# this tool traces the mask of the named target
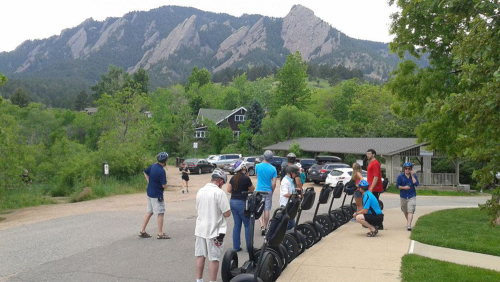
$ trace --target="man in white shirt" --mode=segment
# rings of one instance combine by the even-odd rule
[[[294,165],[288,165],[286,168],[286,174],[283,178],[280,184],[280,206],[284,208],[287,204],[290,197],[295,191],[296,187],[295,186],[295,179],[299,172],[299,170],[298,166]],[[288,226],[288,229],[292,229],[295,224],[295,223],[294,219],[290,219]]]
[[[210,273],[210,281],[217,281],[217,276],[219,265],[219,261],[221,258],[223,249],[222,244],[226,232],[227,226],[225,218],[231,216],[230,206],[226,194],[221,188],[227,181],[227,177],[222,170],[217,169],[212,172],[211,181],[198,191],[196,199],[196,207],[198,214],[196,222],[195,234],[196,240],[195,245],[196,267],[197,282],[203,282],[202,276],[206,257],[208,256]]]

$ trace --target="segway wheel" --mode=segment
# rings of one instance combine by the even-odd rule
[[[230,249],[228,250],[227,250],[223,258],[221,267],[221,271],[222,281],[224,282],[228,282],[234,277],[231,273],[232,270],[238,267],[238,256],[237,254],[234,250]]]
[[[337,209],[330,212],[331,215],[336,218],[336,219],[339,223],[339,227],[347,222],[345,217],[342,211],[341,211]]]
[[[301,233],[297,231],[298,233],[299,242],[299,246],[298,255],[302,254],[306,249],[306,237]]]
[[[272,281],[275,281],[280,276],[283,269],[283,260],[284,260],[276,250],[270,248],[266,248],[265,254],[269,254],[271,256],[272,262],[272,269],[271,267],[272,275]],[[254,252],[254,256],[257,262],[263,250],[259,249]]]
[[[297,226],[297,230],[303,234],[305,236],[306,246],[307,249],[311,247],[316,243],[317,237],[318,236],[316,230],[311,225],[307,224],[301,224]]]
[[[290,234],[285,234],[285,236],[282,243],[286,248],[287,252],[287,256],[288,262],[289,263],[294,260],[297,255],[298,255],[299,249],[299,244],[296,240],[294,236]]]
[[[346,218],[346,222],[348,222],[351,218],[352,220],[353,214],[354,212],[352,211],[350,206],[344,205],[346,206],[342,206],[342,210],[344,211],[344,215]]]
[[[383,202],[381,200],[377,201],[379,202],[380,208],[382,211],[384,207],[384,206]]]
[[[280,257],[282,258],[283,264],[282,270],[286,269],[286,268],[291,261],[288,259],[290,259],[288,256],[288,251],[284,244],[283,243],[276,247],[278,248],[272,247],[278,251],[279,250]]]
[[[322,227],[324,234],[327,235],[331,232],[333,231],[334,227],[332,222],[329,217],[330,216],[324,215],[318,215],[316,218],[316,220]]]
[[[255,280],[254,274],[250,274],[247,273],[243,274],[242,274],[235,277],[229,282],[252,282],[256,281],[259,282],[263,282],[263,280],[259,277],[258,276]]]

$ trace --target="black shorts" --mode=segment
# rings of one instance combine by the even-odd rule
[[[366,221],[370,224],[373,225],[381,226],[383,222],[384,216],[383,214],[381,215],[365,214],[364,216]]]
[[[189,181],[189,176],[185,175],[187,176],[182,176],[182,180],[187,181]]]

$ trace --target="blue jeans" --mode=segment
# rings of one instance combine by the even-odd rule
[[[246,246],[248,250],[249,230],[249,222],[250,224],[249,218],[245,217],[244,213],[246,202],[245,200],[230,199],[230,206],[234,221],[233,236],[233,250],[239,250],[241,246],[241,242],[240,238],[242,223],[244,224],[245,228],[245,232]]]

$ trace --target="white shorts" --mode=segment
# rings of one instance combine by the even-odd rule
[[[165,212],[165,205],[164,200],[161,202],[158,201],[158,198],[154,198],[148,197],[147,212],[147,213],[164,214]]]
[[[221,246],[216,246],[214,242],[214,238],[210,239],[206,239],[201,237],[195,236],[196,237],[195,246],[195,255],[196,257],[200,256],[207,257],[209,261],[220,261],[222,256],[223,247],[223,243]]]

